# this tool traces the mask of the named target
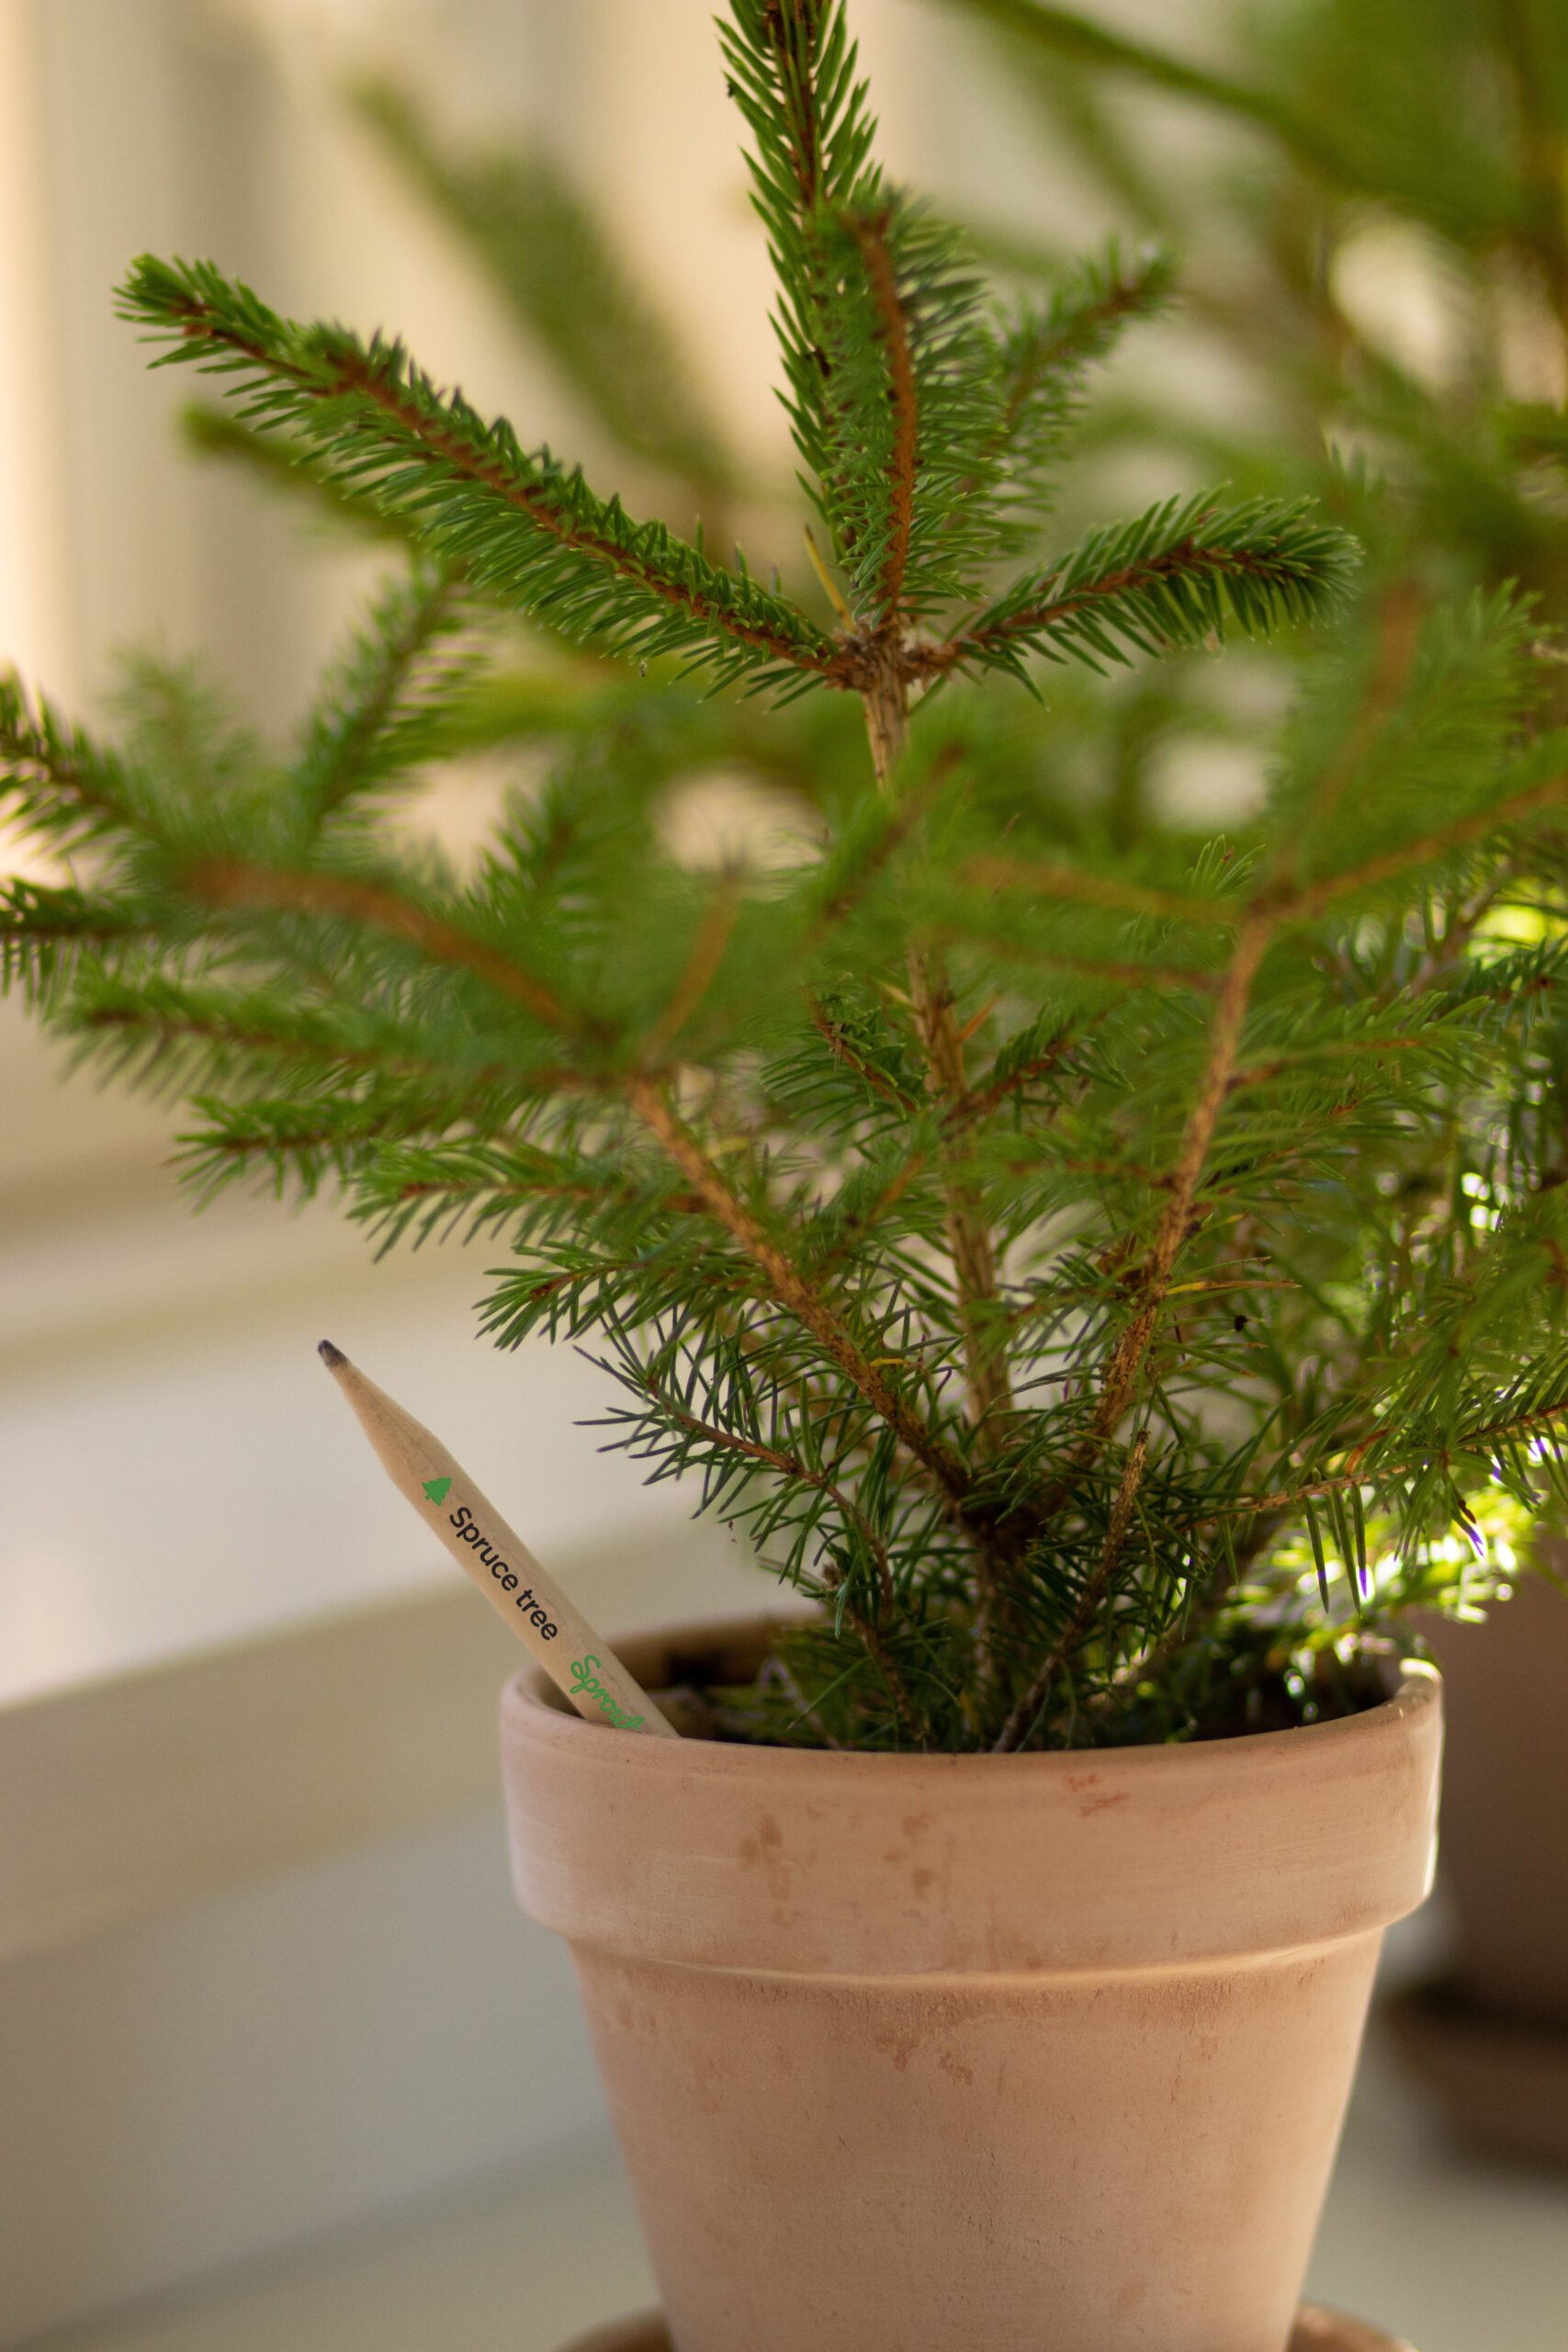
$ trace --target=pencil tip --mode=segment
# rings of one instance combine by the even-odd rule
[[[324,1340],[319,1343],[318,1352],[328,1368],[334,1371],[347,1362],[346,1356],[329,1340]]]

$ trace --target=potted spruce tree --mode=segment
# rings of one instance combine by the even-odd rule
[[[1159,268],[1086,270],[1043,311],[995,309],[954,236],[882,179],[841,5],[734,0],[723,45],[777,271],[787,403],[817,519],[818,604],[647,523],[429,381],[396,343],[285,322],[209,265],[139,264],[124,307],[177,360],[226,375],[246,418],[331,493],[393,520],[414,543],[287,760],[221,737],[170,689],[115,749],[9,687],[0,718],[10,794],[78,879],[10,891],[5,967],[85,1049],[190,1095],[194,1182],[332,1182],[392,1238],[467,1225],[510,1243],[483,1314],[503,1345],[537,1331],[587,1339],[621,1386],[612,1435],[745,1531],[812,1614],[641,1636],[623,1655],[691,1735],[672,1743],[585,1725],[525,1675],[505,1700],[505,1763],[523,1898],[570,1939],[682,2352],[933,2344],[1279,2352],[1288,2334],[1383,1930],[1427,1886],[1438,1742],[1436,1681],[1389,1630],[1412,1605],[1462,1605],[1510,1562],[1495,1537],[1559,1477],[1554,1435],[1568,1407],[1553,1194],[1497,1198],[1467,1250],[1384,1246],[1412,1160],[1538,1080],[1531,1017],[1558,984],[1556,950],[1430,935],[1434,885],[1545,818],[1568,792],[1568,745],[1544,726],[1531,616],[1502,594],[1316,647],[1261,820],[1223,841],[1155,831],[1121,843],[1011,714],[1053,671],[1326,624],[1355,582],[1352,546],[1300,507],[1188,499],[1043,555],[1051,487],[1084,368],[1159,289]],[[484,694],[463,628],[503,607],[583,648],[546,785],[518,797],[473,877],[396,846],[386,806]],[[682,863],[660,829],[660,794],[712,726],[679,680],[697,673],[765,775],[773,744],[812,820],[793,865]],[[1314,1375],[1303,1295],[1328,1325],[1353,1283],[1382,1301],[1352,1378]]]

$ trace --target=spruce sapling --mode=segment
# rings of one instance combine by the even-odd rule
[[[164,353],[224,379],[246,434],[270,437],[325,500],[378,519],[413,551],[333,670],[290,758],[266,760],[174,679],[147,675],[138,731],[109,748],[9,686],[0,714],[9,793],[22,818],[79,867],[71,887],[14,888],[4,922],[6,970],[87,1054],[196,1104],[188,1169],[198,1193],[250,1175],[305,1192],[330,1182],[389,1241],[461,1228],[510,1245],[482,1314],[503,1346],[539,1331],[588,1340],[622,1388],[610,1434],[662,1476],[696,1472],[705,1499],[823,1610],[749,1692],[709,1694],[717,1728],[738,1736],[961,1750],[1164,1738],[1365,1702],[1371,1632],[1408,1601],[1462,1594],[1479,1493],[1534,1500],[1568,1404],[1552,1199],[1513,1195],[1501,1148],[1488,1216],[1384,1279],[1404,1173],[1434,1136],[1537,1083],[1532,1012],[1557,984],[1556,950],[1450,956],[1422,927],[1432,892],[1529,833],[1568,795],[1568,742],[1540,726],[1529,614],[1504,594],[1318,648],[1260,820],[1228,840],[1150,831],[1120,844],[1065,780],[1020,753],[1015,713],[1066,666],[1144,662],[1328,621],[1354,586],[1353,545],[1305,506],[1182,497],[1045,555],[1051,497],[1085,367],[1167,288],[1167,265],[1107,259],[1041,312],[995,303],[958,236],[884,178],[840,0],[733,0],[721,40],[774,267],[785,397],[829,602],[797,597],[651,522],[433,382],[396,341],[287,322],[209,264],[138,264],[123,308]],[[582,649],[537,727],[557,754],[468,879],[398,843],[388,810],[484,699],[485,618],[502,609]],[[718,740],[795,786],[816,838],[791,867],[682,863],[660,829],[661,789]],[[1356,1283],[1377,1292],[1381,1348],[1317,1382],[1315,1339]],[[1399,962],[1400,985],[1369,1000],[1353,975],[1373,956]]]

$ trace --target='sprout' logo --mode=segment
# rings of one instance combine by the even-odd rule
[[[451,1476],[447,1476],[423,1482],[423,1491],[427,1499],[434,1506],[444,1502],[452,1484]]]

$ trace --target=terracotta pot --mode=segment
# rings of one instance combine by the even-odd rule
[[[1391,1702],[1348,1721],[1202,1745],[1025,1757],[881,1756],[651,1740],[592,1725],[565,1712],[536,1668],[513,1682],[503,1701],[503,1759],[518,1894],[527,1911],[569,1939],[651,2256],[679,2352],[1284,2352],[1349,2086],[1383,1928],[1419,1904],[1430,1877],[1441,1726],[1437,1677],[1416,1668]],[[679,1680],[694,1653],[737,1681],[755,1668],[766,1626],[693,1628],[615,1645],[645,1688]]]
[[[1408,2344],[1343,2316],[1309,2307],[1301,2311],[1289,2342],[1288,2352],[1414,2352]],[[673,2341],[661,2313],[653,2311],[610,2324],[576,2338],[562,2352],[674,2352]],[[987,2347],[977,2346],[973,2352],[987,2352]]]
[[[1441,1819],[1443,1883],[1456,1932],[1453,1961],[1443,1982],[1405,1992],[1390,2004],[1388,2017],[1408,2062],[1436,2093],[1462,2136],[1493,2154],[1568,2165],[1568,1599],[1544,1582],[1529,1582],[1478,1626],[1431,1619],[1422,1626],[1444,1672],[1449,1728]],[[1568,1544],[1548,1542],[1544,1551],[1560,1574],[1568,1569]]]

